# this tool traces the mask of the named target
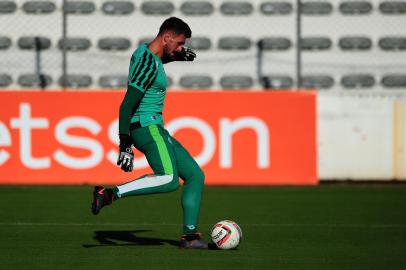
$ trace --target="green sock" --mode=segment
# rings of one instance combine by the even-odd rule
[[[183,233],[186,234],[193,234],[197,232],[197,226],[193,225],[183,225]]]

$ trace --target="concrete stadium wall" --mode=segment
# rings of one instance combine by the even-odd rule
[[[337,93],[318,92],[318,106],[318,165],[319,179],[324,180],[406,180],[406,155],[405,151],[406,139],[406,93],[398,93]]]

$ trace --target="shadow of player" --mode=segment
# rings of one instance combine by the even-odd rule
[[[108,246],[159,246],[167,244],[174,246],[179,246],[179,241],[172,240],[168,239],[155,238],[147,237],[140,237],[137,235],[151,231],[149,230],[136,230],[134,231],[94,231],[95,234],[93,238],[99,242],[99,244],[83,244],[83,247],[88,248]]]

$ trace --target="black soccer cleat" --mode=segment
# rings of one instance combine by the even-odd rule
[[[208,243],[202,239],[201,238],[201,234],[199,233],[196,233],[192,234],[182,235],[179,248],[182,249],[208,249]]]
[[[102,186],[96,186],[94,187],[93,196],[93,200],[91,208],[93,214],[96,215],[100,212],[101,208],[112,203],[113,199],[113,194],[111,189],[108,189]]]

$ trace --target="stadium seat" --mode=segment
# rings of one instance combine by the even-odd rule
[[[327,75],[307,75],[302,77],[301,82],[301,88],[307,88],[326,89],[331,88],[334,84],[334,80],[331,76]]]
[[[332,4],[328,2],[318,1],[311,1],[307,2],[302,2],[301,7],[301,13],[307,15],[327,15],[331,13],[333,9],[333,8]]]
[[[127,76],[123,75],[104,75],[99,77],[99,81],[98,83],[100,87],[105,88],[125,88],[127,85]]]
[[[382,85],[388,88],[405,88],[406,86],[406,74],[387,74],[382,77],[381,82]]]
[[[367,50],[371,49],[372,45],[372,43],[371,39],[367,37],[357,36],[350,36],[346,37],[343,37],[339,39],[339,47],[343,50]]]
[[[58,43],[58,47],[59,49],[63,49],[64,44],[65,46],[67,51],[82,51],[86,50],[90,48],[91,44],[90,40],[86,38],[69,38],[69,37],[65,39],[65,43],[63,39],[60,39]]]
[[[105,88],[116,88],[114,89],[121,88],[126,88],[127,86],[127,76],[125,75],[104,75],[99,77],[99,79],[98,83],[100,87]],[[168,76],[166,77],[167,81],[167,87],[170,87],[173,83],[173,81],[171,77]]]
[[[264,76],[262,79],[262,85],[268,89],[288,89],[293,87],[294,82],[292,78],[293,77],[291,77],[287,75],[271,75],[267,76]]]
[[[404,37],[384,37],[379,40],[379,45],[381,49],[387,51],[406,50],[406,38]]]
[[[342,14],[349,15],[353,15],[368,14],[372,12],[373,7],[371,3],[366,1],[345,1],[340,3],[339,8],[339,9]]]
[[[179,83],[183,88],[202,89],[209,88],[213,85],[213,81],[211,77],[206,75],[184,75],[186,76],[182,76],[179,82]]]
[[[9,48],[11,46],[12,42],[10,38],[6,36],[0,36],[0,50],[4,50]]]
[[[390,15],[393,14],[402,14],[406,13],[406,1],[401,2],[397,1],[384,1],[379,4],[379,9],[381,12],[381,13]]]
[[[29,14],[46,14],[54,12],[56,8],[56,6],[53,2],[49,1],[27,1],[29,2],[25,2],[22,7],[23,11]]]
[[[167,75],[166,78],[167,85],[167,89],[173,85],[173,81],[172,77],[171,77]]]
[[[129,1],[108,1],[103,3],[102,7],[102,11],[106,14],[111,15],[126,15],[130,14],[134,11],[135,7],[133,3]]]
[[[214,9],[213,5],[211,2],[205,1],[188,1],[181,4],[180,10],[181,10],[183,14],[192,16],[199,15],[209,15],[213,13]]]
[[[40,37],[27,36],[23,37],[20,37],[18,40],[18,46],[22,49],[26,50],[27,49],[34,49],[38,48],[42,50],[50,48],[51,44],[51,40],[50,39],[45,37]]]
[[[331,48],[332,44],[332,42],[330,38],[328,37],[305,37],[301,39],[301,49],[304,50],[326,50]]]
[[[291,41],[287,38],[281,37],[267,37],[269,38],[264,38],[260,39],[258,45],[264,50],[286,50],[290,49],[292,45]]]
[[[64,87],[64,83],[66,88],[85,88],[89,87],[92,83],[92,78],[88,75],[68,75],[65,77],[66,76],[62,76],[60,77],[58,82],[61,87]]]
[[[94,12],[96,8],[94,2],[88,1],[67,1],[64,7],[63,8],[66,13],[71,14],[89,14]]]
[[[148,15],[167,15],[171,14],[174,10],[175,8],[173,3],[169,1],[150,1],[148,2],[143,2],[141,8],[144,13]]]
[[[225,2],[220,5],[220,10],[222,14],[227,15],[248,15],[252,13],[253,11],[253,7],[251,3],[247,2],[234,2],[229,1],[231,2]]]
[[[2,73],[4,74],[0,74],[0,87],[8,87],[12,82],[12,77],[10,75],[6,74]]]
[[[40,76],[37,75],[39,74],[23,74],[18,77],[18,83],[21,87],[30,88],[37,88],[41,87],[41,80]],[[43,74],[42,76],[43,82],[45,87],[50,85],[53,81],[51,77],[48,75]]]
[[[101,38],[98,42],[98,47],[103,50],[126,50],[130,48],[131,44],[130,40],[126,38]]]
[[[220,84],[223,89],[242,89],[249,88],[253,86],[253,80],[250,76],[240,75],[226,75],[220,78]]]
[[[193,37],[189,39],[188,38],[185,45],[195,50],[209,50],[211,47],[212,46],[211,41],[208,37]]]
[[[220,38],[218,45],[219,48],[225,50],[245,50],[250,48],[251,44],[250,38],[238,36],[239,37],[235,36],[233,37],[224,37]]]
[[[345,88],[349,89],[358,88],[369,88],[374,86],[375,82],[374,76],[369,74],[350,74],[342,76],[341,81],[341,85]]]
[[[277,2],[267,2],[261,3],[260,8],[261,12],[266,15],[286,15],[292,13],[293,9],[292,3],[279,1]]]
[[[13,13],[16,11],[17,7],[16,3],[13,1],[0,1],[0,14],[4,14]]]
[[[139,39],[138,44],[138,46],[145,43],[149,43],[155,38],[151,36],[152,37],[146,37]]]

